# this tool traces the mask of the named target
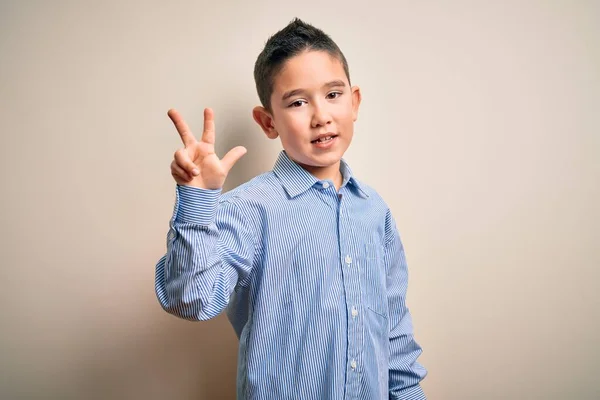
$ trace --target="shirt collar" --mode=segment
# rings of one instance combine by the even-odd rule
[[[295,162],[289,158],[285,150],[281,150],[273,169],[274,174],[278,177],[287,194],[292,198],[306,191],[315,185],[319,180]],[[340,171],[342,175],[342,187],[349,183],[352,187],[356,188],[359,195],[364,198],[370,197],[359,182],[355,179],[349,166],[343,158],[340,161]]]

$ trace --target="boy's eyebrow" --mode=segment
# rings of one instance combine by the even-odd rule
[[[284,101],[293,96],[304,92],[306,90],[302,89],[295,89],[284,93],[282,97],[282,101]],[[345,86],[345,82],[341,80],[336,80],[325,83],[323,86],[328,88],[333,87],[339,87],[339,86],[343,87]]]

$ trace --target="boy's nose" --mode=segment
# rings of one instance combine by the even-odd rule
[[[311,123],[312,127],[315,128],[320,126],[324,126],[331,123],[331,117],[325,108],[321,106],[315,105],[313,109],[313,115]]]

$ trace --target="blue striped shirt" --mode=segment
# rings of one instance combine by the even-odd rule
[[[305,399],[309,400],[348,399],[425,399],[420,383],[428,372],[416,361],[422,350],[414,339],[411,317],[405,302],[408,277],[404,249],[389,208],[373,189],[355,179],[343,158],[340,165],[343,181],[338,193],[331,180],[319,180],[293,161],[282,150],[273,169],[228,192],[177,185],[175,206],[167,238],[167,252],[156,265],[156,294],[161,305],[169,313],[188,320],[207,320],[225,311],[239,339],[237,399]]]

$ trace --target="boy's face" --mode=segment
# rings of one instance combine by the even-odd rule
[[[361,98],[359,88],[350,86],[341,62],[324,51],[305,51],[287,61],[275,79],[271,101],[272,114],[260,106],[254,109],[254,116],[269,138],[274,139],[280,136],[282,145],[289,157],[301,165],[314,175],[322,179],[331,178],[339,172],[339,162],[352,140],[354,122],[357,118],[358,110]]]

